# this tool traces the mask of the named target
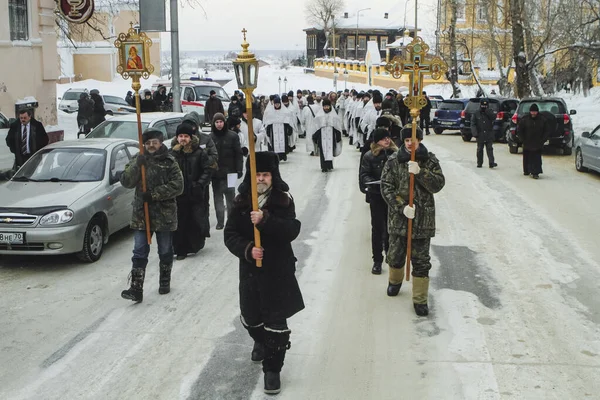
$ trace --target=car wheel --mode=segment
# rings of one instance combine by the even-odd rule
[[[443,134],[441,133],[445,130],[441,128],[434,128],[434,133],[437,134]]]
[[[509,151],[512,154],[518,154],[518,145],[513,143],[509,141],[508,143]]]
[[[469,142],[471,141],[472,135],[461,134],[462,140],[465,142]]]
[[[582,152],[580,148],[578,148],[576,149],[576,153],[575,162],[576,170],[580,172],[587,172],[588,170],[588,168],[584,167],[583,164],[583,157]]]
[[[95,262],[99,260],[103,252],[104,238],[104,232],[102,220],[98,217],[94,217],[88,224],[85,232],[82,251],[77,255],[82,261],[89,262]]]

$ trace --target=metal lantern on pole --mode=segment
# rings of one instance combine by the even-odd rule
[[[279,89],[278,93],[280,96],[281,92],[281,84],[282,80],[280,76],[278,80],[279,84]]]
[[[241,45],[242,51],[233,62],[238,88],[244,92],[246,100],[246,106],[248,130],[248,144],[249,150],[248,154],[250,167],[250,176],[252,207],[253,211],[259,211],[256,174],[255,141],[253,127],[252,102],[252,92],[257,88],[258,72],[258,62],[254,54],[248,51],[249,44],[246,40],[247,29],[242,30],[244,42]],[[260,248],[261,246],[261,240],[259,232],[255,225],[254,230],[254,246]],[[256,260],[257,267],[262,267],[262,260]],[[278,82],[281,84],[281,77]]]
[[[287,83],[288,81],[286,76],[284,79],[284,92],[287,92]]]
[[[347,89],[348,75],[349,75],[347,69],[345,69],[343,73],[344,75],[344,87],[345,91]]]

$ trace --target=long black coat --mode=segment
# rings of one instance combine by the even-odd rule
[[[205,122],[213,124],[213,118],[215,114],[219,113],[226,114],[222,103],[220,99],[215,97],[211,97],[205,101]]]
[[[254,244],[253,225],[250,218],[251,204],[250,195],[246,193],[238,195],[235,200],[233,209],[227,221],[224,232],[225,245],[239,260],[239,276],[240,304],[242,316],[260,315],[265,323],[281,321],[304,309],[304,302],[295,275],[295,266],[296,260],[291,243],[300,234],[301,224],[296,218],[294,201],[286,192],[273,188],[270,196],[263,208],[264,218],[257,227],[261,235],[261,245],[264,250],[262,267],[256,267],[256,263],[250,254]]]
[[[26,160],[21,153],[21,145],[22,125],[19,121],[15,121],[10,127],[6,137],[6,143],[12,153],[15,154],[15,168],[22,166]],[[31,155],[47,145],[49,141],[48,136],[41,122],[40,122],[31,117],[30,124],[29,146]]]
[[[517,134],[522,142],[524,150],[541,150],[548,136],[549,132],[548,133],[549,125],[548,120],[543,114],[538,114],[535,119],[530,116],[532,115],[526,115],[519,120]]]
[[[218,154],[218,168],[212,177],[215,179],[226,179],[228,173],[236,173],[241,176],[243,169],[243,155],[240,143],[239,136],[234,132],[225,128],[221,131],[217,130],[213,123],[211,135],[210,135],[216,147]]]
[[[476,138],[478,143],[493,142],[494,138],[493,124],[496,118],[494,112],[488,108],[488,109],[484,111],[478,110],[474,113],[471,119],[471,130],[472,136]]]
[[[105,121],[106,111],[104,107],[104,102],[101,96],[97,94],[91,94],[90,97],[94,102],[94,106],[91,121],[90,128],[92,129],[101,123]]]

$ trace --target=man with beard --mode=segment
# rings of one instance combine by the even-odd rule
[[[264,123],[269,141],[269,151],[273,151],[278,154],[281,160],[286,161],[287,159],[287,155],[291,150],[290,146],[291,136],[293,135],[292,120],[292,116],[290,112],[287,108],[282,107],[282,102],[280,96],[275,96],[273,102],[273,106],[268,108],[265,112],[263,123]]]
[[[366,192],[370,208],[371,221],[372,257],[373,261],[372,274],[381,274],[382,271],[383,255],[384,250],[387,253],[389,246],[389,239],[387,225],[388,211],[388,207],[381,194],[381,175],[385,164],[390,156],[399,149],[391,139],[390,134],[386,129],[378,128],[373,135],[373,142],[369,151],[367,151],[362,159],[359,174],[359,186],[362,192]]]
[[[493,168],[497,166],[494,159],[493,148],[494,135],[493,126],[496,116],[494,112],[489,109],[489,100],[483,97],[480,101],[480,109],[474,113],[471,119],[471,130],[472,136],[476,138],[477,144],[477,150],[476,154],[477,160],[477,167],[481,169],[483,162],[483,148],[485,146],[489,163],[489,168]]]
[[[232,187],[228,187],[228,174],[237,174],[237,178],[241,178],[243,173],[243,155],[238,134],[228,129],[227,129],[224,115],[220,113],[216,113],[213,119],[211,136],[216,146],[218,153],[218,167],[212,178],[212,184],[217,222],[216,230],[223,230],[225,219],[225,205],[222,198],[225,197],[228,215],[232,208],[236,190]]]
[[[289,187],[280,176],[278,155],[271,152],[258,152],[256,156],[256,177],[258,196],[259,211],[252,211],[250,169],[248,161],[244,181],[239,187],[239,194],[236,198],[224,232],[225,245],[233,255],[239,258],[239,269],[240,321],[254,341],[251,360],[255,362],[262,362],[264,377],[264,391],[268,394],[277,394],[281,391],[280,372],[284,363],[286,351],[291,346],[290,339],[291,331],[286,323],[288,319],[304,308],[303,298],[295,275],[295,266],[296,260],[291,243],[299,236],[301,224],[296,218],[295,207],[292,196],[288,193]],[[254,228],[259,230],[261,237],[261,247],[256,247],[254,241]],[[256,260],[262,260],[262,267],[256,267]]]
[[[134,245],[132,261],[131,280],[131,287],[120,294],[123,298],[139,303],[143,301],[143,286],[150,247],[147,241],[144,208],[144,203],[148,203],[150,226],[150,231],[156,234],[158,249],[160,274],[159,281],[159,294],[166,294],[170,292],[171,271],[173,262],[172,232],[177,230],[177,204],[176,199],[183,191],[184,185],[181,171],[176,161],[163,143],[163,135],[161,131],[150,127],[142,135],[145,150],[144,154],[138,153],[125,168],[120,178],[123,188],[136,188],[130,226],[134,231]],[[141,165],[145,166],[147,191],[142,192]]]
[[[264,151],[268,151],[268,144],[267,135],[262,121],[257,118],[253,118],[253,130],[255,141],[255,151],[258,152]],[[240,138],[241,142],[248,146],[248,116],[246,107],[242,106],[242,117],[240,127]],[[241,138],[243,135],[243,141]],[[248,154],[243,154],[246,156]]]
[[[524,116],[519,122],[517,131],[519,137],[523,144],[523,172],[525,176],[531,175],[533,179],[539,179],[539,174],[543,173],[542,168],[542,152],[543,146],[547,139],[548,133],[548,120],[545,116],[540,114],[538,105],[534,102],[529,109],[529,114]]]
[[[313,141],[317,144],[319,149],[320,163],[322,172],[327,172],[333,169],[333,158],[339,156],[342,150],[342,131],[341,122],[336,112],[332,110],[331,102],[326,98],[323,102],[323,110],[317,116],[312,127],[317,130],[311,136]]]
[[[49,143],[49,138],[42,123],[35,119],[31,109],[22,109],[18,112],[19,116],[19,120],[15,121],[11,124],[6,136],[5,140],[10,152],[15,155],[15,160],[10,173],[15,173],[30,157]]]
[[[372,98],[369,92],[364,92],[359,95],[360,100],[357,104],[355,108],[353,117],[354,121],[353,122],[356,128],[356,137],[354,142],[358,148],[356,149],[360,149],[364,146],[365,140],[364,133],[360,124],[365,108]]]
[[[306,102],[303,96],[303,94],[302,90],[298,89],[296,95],[296,102],[298,106],[300,111],[302,111],[306,104]]]
[[[204,194],[208,189],[213,169],[210,165],[207,153],[204,149],[200,148],[198,136],[194,135],[190,125],[186,124],[180,124],[176,132],[177,144],[171,148],[171,153],[177,162],[182,173],[184,185],[183,193],[177,197],[177,229],[173,235],[173,247],[178,261],[186,258],[188,254],[194,254],[204,248],[206,237],[210,237],[208,222],[205,216],[206,212],[204,198]]]
[[[297,106],[293,102],[293,92],[289,91],[292,95],[282,95],[282,105],[290,111],[291,117],[291,125],[293,129],[293,133],[290,139],[290,145],[291,151],[295,150],[297,141],[299,136],[300,124],[298,116],[299,110]]]
[[[428,297],[430,261],[430,239],[435,236],[435,203],[433,195],[444,187],[445,181],[438,159],[421,144],[423,132],[417,128],[417,137],[414,144],[412,138],[412,127],[409,123],[402,130],[403,146],[389,158],[383,169],[381,177],[381,194],[388,206],[389,251],[387,253],[387,263],[389,267],[389,281],[387,291],[387,296],[397,296],[403,281],[407,250],[408,219],[413,219],[411,255],[413,283],[413,304],[415,312],[418,316],[426,316],[429,312],[427,303]],[[409,204],[409,190],[410,174],[414,174],[414,202],[412,208]],[[416,161],[410,161],[413,145],[415,149]]]
[[[373,96],[372,106],[366,107],[365,108],[361,122],[361,128],[363,132],[365,139],[364,145],[361,150],[362,154],[366,153],[370,148],[370,146],[373,141],[372,134],[376,128],[377,119],[381,116],[382,112],[382,104],[383,100],[380,94],[376,93]]]
[[[304,136],[306,136],[307,132],[312,132],[316,130],[313,128],[313,124],[318,113],[319,113],[319,109],[314,105],[314,101],[313,97],[309,95],[307,98],[307,104],[302,111],[302,116],[301,120],[303,128]],[[313,141],[311,136],[310,140],[306,139],[306,149],[312,157],[318,155],[318,148],[317,144]]]
[[[213,123],[214,117],[217,113],[225,114],[224,108],[222,103],[220,99],[216,97],[216,93],[213,89],[209,92],[210,96],[205,103],[205,120],[209,123]]]

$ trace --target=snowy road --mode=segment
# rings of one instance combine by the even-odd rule
[[[281,399],[596,399],[600,390],[600,296],[600,248],[597,237],[600,175],[576,173],[572,157],[545,155],[543,176],[538,182],[521,175],[521,156],[510,155],[505,145],[495,144],[499,169],[475,168],[475,143],[463,143],[458,135],[428,136],[424,142],[440,159],[448,184],[437,197],[438,233],[432,244],[433,267],[429,318],[416,318],[412,309],[409,284],[405,284],[396,299],[385,296],[387,265],[382,276],[371,276],[369,208],[357,188],[358,153],[347,144],[332,173],[321,174],[317,159],[302,153],[292,154],[281,169],[295,199],[303,231],[294,246],[299,261],[298,275],[307,308],[289,321],[293,341],[283,370]],[[0,354],[0,399],[263,399],[261,366],[250,363],[251,341],[238,321],[237,262],[222,244],[222,231],[213,230],[212,237],[199,255],[175,263],[171,294],[158,296],[158,261],[154,247],[146,279],[144,303],[137,305],[121,299],[118,293],[126,287],[132,243],[131,232],[125,231],[113,236],[100,262],[83,265],[71,258],[0,257]]]

